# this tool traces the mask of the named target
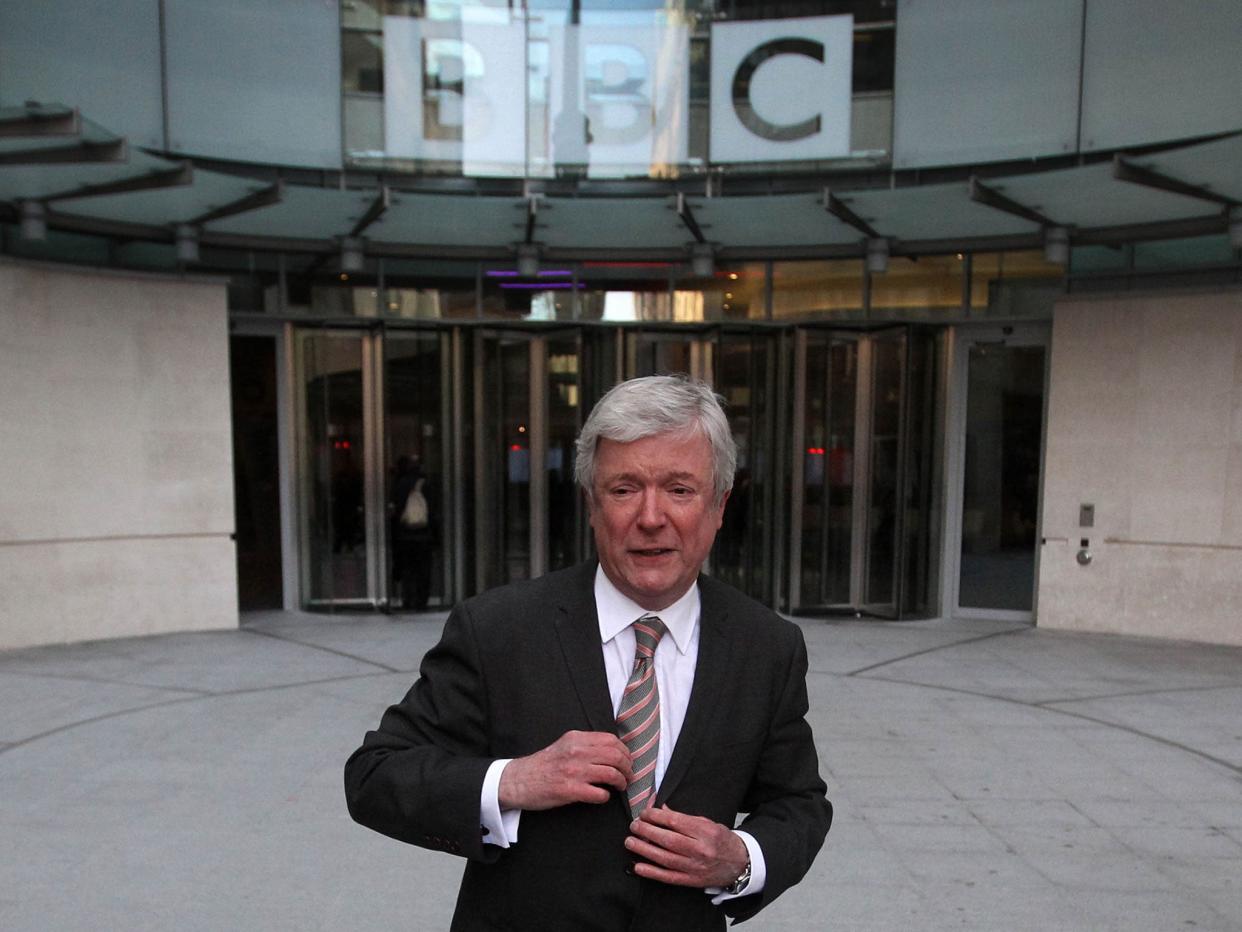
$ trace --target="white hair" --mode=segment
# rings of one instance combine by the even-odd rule
[[[600,438],[626,443],[663,433],[700,433],[708,439],[712,451],[714,500],[718,505],[732,488],[737,458],[736,446],[721,404],[722,399],[704,382],[682,376],[653,376],[633,379],[617,384],[604,395],[591,411],[576,442],[575,479],[588,496],[594,498],[595,456]]]

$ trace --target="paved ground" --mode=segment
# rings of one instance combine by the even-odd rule
[[[1242,929],[1242,650],[1109,637],[1064,635],[992,622],[834,623],[806,620],[813,723],[838,821],[808,879],[745,928],[752,930],[1127,930]],[[341,764],[382,710],[405,690],[421,656],[438,634],[443,615],[413,619],[255,615],[237,632],[180,635],[0,653],[0,928],[7,930],[434,930],[446,928],[461,862],[384,839],[349,822],[341,795]]]

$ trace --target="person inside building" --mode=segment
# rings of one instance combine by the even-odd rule
[[[662,375],[615,385],[594,408],[578,439],[575,472],[588,504],[599,561],[492,590],[458,604],[406,697],[390,708],[345,764],[345,791],[352,818],[395,839],[468,858],[457,900],[453,929],[722,930],[728,917],[747,919],[803,878],[824,840],[833,818],[807,717],[807,655],[800,628],[701,571],[719,529],[735,472],[736,448],[717,396],[702,382]]]
[[[430,505],[433,499],[427,487],[427,477],[417,456],[402,455],[398,458],[390,496],[391,538],[393,545],[393,578],[401,597],[401,607],[406,610],[421,611],[427,607],[430,595],[432,567],[434,558],[435,530]]]

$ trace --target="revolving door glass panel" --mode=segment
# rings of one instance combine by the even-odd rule
[[[865,524],[866,547],[864,604],[871,613],[895,617],[902,513],[901,496],[904,449],[902,423],[905,401],[906,339],[904,330],[875,335],[870,341],[870,405],[866,519]]]
[[[476,540],[478,555],[476,587],[478,591],[531,576],[531,498],[530,338],[521,334],[479,334],[477,348],[479,356],[475,374],[476,461],[477,477]]]
[[[800,476],[802,499],[801,514],[794,516],[801,524],[798,604],[805,607],[844,608],[851,607],[852,551],[854,520],[854,463],[859,347],[858,341],[814,331],[807,336],[805,371],[805,408],[802,428],[803,448],[794,452],[801,462]]]
[[[303,569],[304,599],[308,604],[321,606],[368,602],[370,594],[365,502],[366,442],[363,345],[361,336],[310,333],[301,340],[302,425],[303,489]]]
[[[389,607],[411,612],[451,602],[445,543],[449,536],[451,466],[444,427],[448,420],[448,397],[442,347],[448,335],[430,331],[390,331],[385,335],[384,350],[386,513]]]
[[[714,355],[716,362],[714,389],[724,397],[728,419],[737,447],[738,458],[732,493],[728,501],[712,555],[712,572],[753,597],[765,602],[771,599],[771,579],[774,541],[773,508],[775,495],[773,469],[776,422],[774,394],[776,353],[774,337],[769,333],[723,331],[719,335]]]
[[[587,523],[582,513],[583,505],[574,480],[575,442],[584,417],[580,387],[582,354],[579,335],[575,333],[558,333],[546,339],[547,434],[545,464],[547,527],[547,565],[549,570],[565,568],[579,561],[587,551],[586,537]]]

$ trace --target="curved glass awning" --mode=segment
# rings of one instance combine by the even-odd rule
[[[272,167],[211,163],[211,167],[142,151],[66,106],[29,104],[0,110],[0,219],[13,223],[38,212],[49,230],[100,235],[130,242],[173,244],[179,236],[217,247],[264,252],[299,251],[335,259],[347,243],[370,257],[431,257],[511,260],[522,245],[545,259],[642,258],[687,262],[697,250],[725,259],[864,256],[868,240],[885,239],[892,255],[936,254],[966,249],[1039,247],[1048,228],[1064,228],[1073,244],[1119,243],[1224,233],[1242,200],[1242,132],[1145,151],[1113,153],[1085,164],[1039,163],[989,167],[984,178],[967,169],[939,171],[930,183],[917,173],[838,172],[757,181],[716,175],[709,180],[656,182],[451,180],[343,173],[286,172]]]

